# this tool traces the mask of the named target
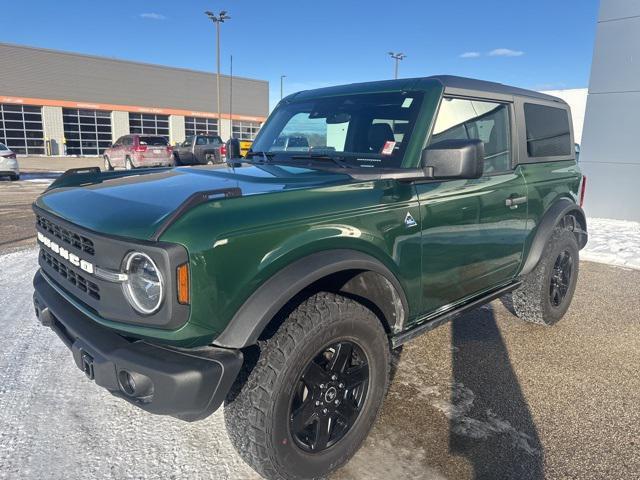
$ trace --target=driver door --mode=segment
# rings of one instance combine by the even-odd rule
[[[527,204],[522,202],[514,208],[507,205],[507,198],[526,198],[526,186],[519,167],[512,168],[513,118],[511,103],[486,100],[474,100],[459,98],[444,98],[440,107],[430,144],[449,139],[481,139],[485,148],[484,174],[480,179],[431,182],[417,184],[422,220],[422,262],[423,314],[428,314],[504,284],[514,277],[522,260],[526,231]]]

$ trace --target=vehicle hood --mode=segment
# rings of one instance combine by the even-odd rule
[[[108,173],[100,173],[78,186],[63,186],[57,189],[55,184],[35,201],[35,205],[74,224],[99,233],[139,239],[151,239],[172,213],[178,209],[190,196],[203,191],[232,189],[233,195],[247,196],[275,193],[294,189],[311,188],[324,185],[344,183],[351,180],[348,175],[314,169],[274,165],[255,165],[236,168],[188,167],[129,175],[112,176]]]

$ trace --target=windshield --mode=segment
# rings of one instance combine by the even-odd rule
[[[5,144],[0,143],[0,150],[4,151],[9,149],[4,145]]]
[[[386,93],[345,95],[282,104],[274,111],[252,146],[252,151],[271,153],[275,159],[282,158],[293,161],[322,156],[339,159],[351,167],[400,168],[405,150],[411,135],[422,100],[422,94],[414,92],[392,92]]]
[[[198,145],[215,144],[222,143],[222,141],[220,137],[214,136],[198,136],[197,139],[196,144]]]
[[[168,141],[163,137],[154,137],[151,136],[147,137],[140,137],[139,140],[140,145],[157,146],[164,146],[168,145]]]

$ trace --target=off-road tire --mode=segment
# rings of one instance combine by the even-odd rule
[[[103,158],[104,162],[104,171],[113,171],[114,168],[113,167],[110,162],[110,160],[108,156],[104,156]]]
[[[574,234],[568,229],[556,227],[546,245],[540,260],[534,269],[522,278],[522,285],[512,293],[513,307],[518,317],[523,320],[532,323],[549,326],[555,324],[563,317],[570,305],[576,286],[579,269],[579,247]],[[559,255],[564,252],[568,252],[573,260],[571,276],[565,296],[557,306],[552,305],[550,293],[552,277],[555,265]]]
[[[322,292],[311,296],[288,315],[272,337],[259,342],[260,353],[255,353],[253,361],[245,356],[245,366],[225,402],[224,412],[227,430],[232,443],[242,458],[261,475],[269,479],[319,479],[344,464],[354,455],[368,434],[379,412],[389,382],[390,353],[389,342],[379,319],[368,309],[358,302],[335,294]],[[338,340],[349,340],[356,343],[366,354],[369,365],[369,385],[360,414],[342,439],[325,450],[314,453],[306,453],[295,443],[290,432],[289,421],[291,394],[305,367],[322,349]]]

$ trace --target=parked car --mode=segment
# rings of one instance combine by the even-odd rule
[[[281,136],[277,138],[272,147],[272,151],[290,151],[292,152],[296,151],[300,152],[304,152],[309,150],[309,144],[308,139],[304,136]]]
[[[219,136],[207,135],[195,135],[186,137],[185,141],[177,145],[173,149],[173,157],[175,165],[198,165],[220,163],[224,161],[226,154],[226,146]]]
[[[141,167],[146,167],[169,166],[173,165],[172,148],[165,137],[158,135],[129,134],[121,137],[109,148],[103,152],[104,170],[108,171],[112,170],[116,167],[122,167],[128,170]]]
[[[5,145],[0,142],[0,177],[7,176],[13,181],[19,180],[20,176],[19,166],[17,160],[16,154]]]
[[[586,182],[575,159],[570,108],[563,100],[542,93],[459,77],[439,76],[355,84],[301,92],[280,101],[258,134],[249,153],[224,169],[177,169],[139,174],[76,170],[59,177],[35,203],[40,267],[34,278],[34,307],[41,324],[51,327],[71,350],[77,366],[101,387],[147,411],[192,421],[204,418],[223,405],[230,440],[244,460],[266,479],[322,478],[351,459],[369,433],[385,398],[394,350],[467,311],[510,293],[515,314],[524,321],[549,327],[562,319],[571,303],[579,274],[579,252],[588,239],[583,203]],[[313,139],[314,151],[286,151],[279,141],[290,132]],[[97,416],[104,405],[92,405]]]

